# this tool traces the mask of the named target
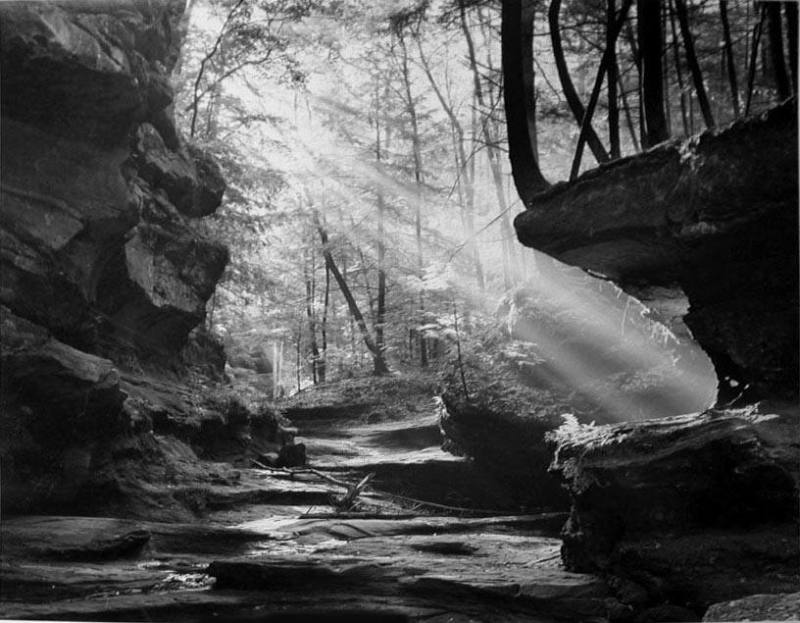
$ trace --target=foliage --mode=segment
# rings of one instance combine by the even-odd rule
[[[500,56],[500,2],[365,2],[357,0],[198,0],[176,79],[179,90],[176,106],[182,125],[219,160],[229,183],[224,206],[205,226],[232,249],[232,262],[208,310],[209,324],[234,356],[263,352],[275,361],[276,391],[295,391],[323,378],[342,378],[370,370],[371,355],[323,256],[327,250],[366,319],[367,330],[395,370],[447,362],[460,335],[470,368],[491,365],[474,346],[493,339],[479,333],[495,299],[526,280],[542,280],[541,257],[516,245],[509,218],[519,204],[512,192],[508,170]],[[567,177],[579,131],[557,79],[544,2],[532,2],[537,148],[543,173],[550,180]],[[533,301],[510,302],[508,319],[524,307],[533,313],[539,343],[545,339],[569,350],[577,342],[588,358],[607,348],[617,355],[633,348],[630,339],[617,346],[590,304],[541,288]],[[586,100],[605,45],[607,3],[599,0],[568,0],[561,7],[560,22],[567,63],[581,98]],[[717,120],[731,119],[727,75],[719,71],[721,30],[718,7],[706,1],[689,7],[694,40]],[[634,15],[630,15],[616,48],[623,122],[621,156],[639,149],[640,105]],[[668,28],[673,9],[665,3],[667,98],[674,135],[699,129],[691,124],[692,92],[685,60],[672,61],[679,38]],[[741,66],[757,16],[739,1],[728,8],[735,56]],[[535,368],[548,358],[521,341],[502,344],[503,366]],[[659,382],[677,362],[660,366],[644,360],[647,373],[616,376],[609,383],[633,390]],[[594,291],[587,296],[603,298],[620,313],[620,327],[648,313],[614,293]],[[763,67],[754,80],[754,109],[775,99],[771,79]],[[594,123],[601,140],[608,141],[609,99],[604,89]],[[649,322],[650,338],[674,354],[675,338],[661,323]],[[682,105],[688,121],[682,131],[676,119]],[[314,218],[328,235],[323,245]],[[579,278],[562,273],[565,283]]]

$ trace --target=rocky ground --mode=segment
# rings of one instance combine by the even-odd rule
[[[372,400],[357,382],[345,388],[334,405],[329,394],[300,396],[286,410],[307,450],[309,465],[291,473],[282,468],[234,467],[229,463],[198,461],[193,469],[206,477],[202,501],[192,522],[65,516],[16,516],[2,523],[2,599],[4,616],[15,618],[101,620],[196,620],[218,615],[242,617],[276,616],[290,612],[367,611],[387,617],[396,612],[412,620],[495,621],[603,618],[626,607],[613,598],[605,583],[592,575],[567,572],[560,563],[558,531],[567,516],[563,513],[539,513],[509,508],[504,487],[475,471],[472,463],[442,452],[433,393],[423,383],[388,380],[378,389],[370,378]],[[348,511],[333,505],[347,490],[324,478],[354,484],[367,474],[376,474]],[[259,459],[271,461],[269,450]]]
[[[798,615],[796,518],[793,512],[796,442],[794,411],[763,407],[608,426],[573,424],[550,435],[555,467],[563,474],[572,503],[571,514],[518,504],[517,483],[499,480],[473,462],[441,451],[440,408],[430,381],[388,376],[347,381],[298,394],[285,405],[279,444],[251,438],[234,453],[235,427],[224,428],[228,435],[195,436],[193,445],[175,438],[183,396],[151,381],[123,379],[132,396],[155,408],[157,399],[173,400],[171,423],[152,436],[166,462],[149,464],[134,452],[117,469],[125,504],[108,495],[81,511],[98,516],[29,515],[3,519],[0,588],[4,617],[37,619],[191,621],[223,616],[237,620],[321,620],[324,613],[337,612],[345,620],[522,621],[606,621],[637,622],[753,619],[789,620]],[[342,500],[367,478],[349,504]],[[283,467],[291,454],[298,464]]]

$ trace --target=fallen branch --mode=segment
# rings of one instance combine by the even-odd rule
[[[459,512],[463,512],[475,514],[483,514],[491,516],[505,515],[508,511],[499,510],[479,509],[447,505],[433,502],[430,502],[396,494],[381,492],[375,492],[365,495],[365,497],[386,498],[386,497],[399,500],[410,502],[421,506],[425,506]]]
[[[348,489],[353,485],[350,483],[335,478],[321,471],[308,467],[293,469],[279,467],[269,466],[252,459],[251,461],[256,467],[270,471],[286,474],[293,478],[297,475],[305,473],[309,473],[338,486]]]
[[[415,519],[421,516],[416,513],[390,513],[368,512],[337,512],[333,513],[305,513],[299,516],[300,519],[326,520],[329,519],[369,519],[392,520],[400,520]]]
[[[366,475],[358,484],[349,486],[347,491],[344,497],[338,498],[331,496],[333,506],[340,510],[346,511],[352,509],[355,504],[356,500],[359,495],[376,474],[373,472]]]

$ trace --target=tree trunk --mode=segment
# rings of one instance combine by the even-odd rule
[[[399,38],[402,54],[401,71],[407,110],[411,121],[412,156],[414,165],[414,172],[416,196],[415,207],[415,234],[417,257],[417,275],[421,281],[424,276],[424,267],[421,218],[422,206],[422,177],[423,171],[420,136],[416,106],[412,92],[408,62],[408,52],[404,36],[401,31]],[[428,362],[427,350],[424,338],[421,334],[419,337],[420,363],[422,367],[426,367]],[[420,310],[425,308],[424,294],[421,288],[419,295]]]
[[[701,70],[695,52],[693,39],[689,25],[686,0],[675,0],[675,6],[683,40],[686,54],[687,61],[692,77],[699,105],[707,128],[713,128],[715,124],[713,118],[704,84]]]
[[[607,72],[609,63],[614,55],[615,43],[633,0],[624,0],[619,17],[616,17],[610,35],[610,46],[605,50],[599,67],[594,85],[581,127],[578,143],[570,174],[570,179],[576,179],[579,170],[584,146],[595,108],[598,102],[604,76]]]
[[[532,108],[535,96],[533,89],[533,61],[532,50],[528,52],[527,47],[531,47],[532,31],[532,22],[524,23],[531,19],[527,14],[523,15],[523,2],[519,0],[504,0],[502,6],[502,22],[501,26],[503,91],[512,177],[523,204],[529,205],[533,196],[550,186],[542,175],[536,156],[531,136],[530,116],[536,113]]]
[[[750,57],[750,62],[748,70],[748,78],[747,95],[745,109],[745,116],[749,115],[752,99],[758,55],[760,41],[763,30],[763,26],[767,10],[766,3],[762,3],[757,23],[754,27],[752,39],[752,47]]]
[[[325,271],[325,284],[323,306],[323,312],[321,324],[321,354],[318,371],[320,378],[320,382],[324,383],[326,381],[327,367],[327,350],[328,346],[327,329],[328,314],[330,299],[330,271],[326,264]]]
[[[634,147],[637,152],[641,151],[640,143],[639,143],[635,129],[625,88],[621,80],[621,76],[618,76],[619,91],[620,91],[626,122]]]
[[[313,264],[313,253],[305,253],[304,270],[304,276],[306,291],[306,308],[310,340],[310,347],[312,358],[312,363],[311,367],[312,375],[312,380],[315,385],[319,383],[318,369],[320,356],[316,336],[316,314],[314,310],[315,294],[315,268]],[[309,260],[312,264],[309,272],[308,265]]]
[[[420,42],[416,39],[421,65],[440,104],[450,120],[453,137],[454,148],[453,152],[458,175],[456,184],[458,191],[462,222],[467,231],[468,241],[467,246],[475,264],[475,271],[477,283],[481,292],[485,289],[485,283],[482,265],[476,243],[473,239],[474,231],[474,220],[472,216],[474,209],[474,181],[468,165],[468,158],[465,147],[466,138],[464,130],[450,103],[446,100],[439,86],[434,79]]]
[[[552,47],[557,70],[565,98],[578,124],[582,124],[585,114],[585,110],[570,77],[562,45],[559,21],[559,15],[561,0],[551,0],[548,17]],[[598,163],[609,161],[609,156],[591,125],[588,130],[587,142]],[[508,28],[514,28],[512,21]],[[506,37],[504,35],[504,51]]]
[[[522,0],[521,23],[522,73],[525,96],[529,138],[534,160],[538,165],[539,156],[538,149],[538,138],[536,116],[535,69],[533,52],[534,38],[534,27],[536,16],[536,0]],[[501,55],[501,72],[502,70],[502,53]]]
[[[638,45],[641,58],[642,93],[645,132],[642,137],[643,148],[647,149],[667,139],[668,135],[664,103],[662,60],[663,45],[661,21],[661,0],[638,0]]]
[[[200,87],[205,71],[207,65],[216,54],[219,49],[227,30],[228,25],[236,13],[244,2],[244,0],[238,0],[228,13],[220,31],[210,51],[202,58],[198,72],[193,85],[193,91],[192,100],[190,106],[192,113],[190,123],[190,137],[194,137],[196,132],[196,126],[199,109],[199,101],[203,95],[200,92]]]
[[[798,10],[797,2],[784,2],[786,14],[787,26],[787,36],[789,52],[789,57],[793,91],[796,94],[798,90]]]
[[[740,108],[737,77],[733,51],[727,8],[727,0],[719,0],[720,18],[722,23],[725,52],[727,61],[727,71],[731,94],[734,113],[736,117],[740,117]]]
[[[637,71],[637,97],[638,111],[639,133],[643,143],[646,132],[644,121],[644,117],[642,91],[642,70],[641,57],[631,23],[627,22],[625,25],[627,42],[628,41]]]
[[[769,45],[771,56],[771,63],[779,100],[782,101],[790,96],[791,92],[785,62],[783,44],[781,9],[780,3],[776,2],[769,2],[765,4],[767,5]]]
[[[606,25],[606,49],[611,51],[611,57],[608,65],[607,80],[608,114],[608,123],[610,154],[611,159],[617,159],[621,156],[619,112],[617,87],[619,72],[616,54],[616,39],[611,36],[616,16],[615,0],[608,0],[607,4]]]
[[[488,126],[491,130],[493,140],[487,147],[487,157],[499,207],[499,224],[503,263],[504,287],[508,289],[519,280],[519,260],[517,254],[516,237],[514,233],[509,214],[506,185],[504,181],[503,157],[500,151],[501,131],[496,118],[490,114]],[[522,40],[523,52],[527,57],[524,61],[523,81],[525,85],[528,135],[533,156],[538,165],[535,112],[535,101],[533,55],[533,22],[535,15],[535,3],[531,0],[524,0],[522,10]],[[485,66],[491,76],[502,74],[502,58],[499,73],[494,64],[491,52],[491,46],[487,45]],[[477,9],[484,41],[490,41],[490,24],[488,19],[484,19],[483,12]],[[488,89],[489,111],[497,110],[499,103],[495,89]],[[498,89],[497,94],[502,98],[502,89]]]
[[[296,373],[297,391],[299,392],[301,388],[301,349],[302,327],[302,317],[298,323],[298,327],[296,339]]]
[[[672,0],[670,0],[669,5],[670,26],[672,39],[672,47],[678,85],[680,92],[680,104],[683,127],[684,135],[687,136],[690,134],[690,126],[687,111],[687,96],[684,85],[683,74],[680,63],[680,58],[678,50],[678,43],[677,30],[675,22],[675,15],[672,4]]]
[[[370,334],[369,329],[357,303],[344,277],[337,267],[330,251],[328,234],[322,224],[316,211],[313,214],[314,223],[319,233],[322,244],[323,255],[325,259],[327,268],[334,277],[341,292],[347,303],[348,308],[360,331],[365,345],[373,357],[374,371],[376,375],[385,374],[389,371],[383,353],[378,347]]]

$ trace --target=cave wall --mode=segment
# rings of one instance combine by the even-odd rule
[[[205,305],[228,262],[227,248],[199,234],[198,221],[218,208],[226,186],[218,167],[208,155],[186,143],[176,129],[172,109],[173,92],[169,76],[180,51],[185,0],[67,0],[57,2],[0,2],[0,46],[2,118],[0,224],[0,460],[3,472],[3,512],[50,510],[61,502],[68,503],[114,451],[115,440],[152,435],[157,426],[131,388],[143,387],[126,376],[170,374],[171,383],[180,380],[188,334],[205,318]],[[225,366],[221,351],[216,367]]]
[[[798,182],[797,103],[792,99],[765,113],[682,141],[668,141],[642,154],[619,160],[587,172],[572,182],[560,183],[528,201],[528,209],[514,219],[519,240],[560,260],[614,280],[634,296],[658,291],[658,287],[679,288],[689,297],[689,311],[683,319],[715,365],[719,382],[718,403],[752,402],[764,397],[796,401],[798,392]]]

